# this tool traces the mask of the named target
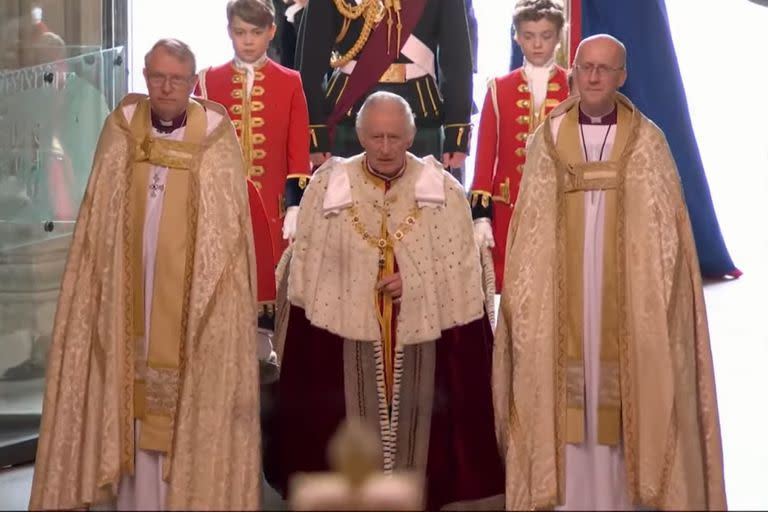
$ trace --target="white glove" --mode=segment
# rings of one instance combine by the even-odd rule
[[[474,237],[477,244],[480,249],[487,247],[491,248],[495,247],[495,243],[492,231],[491,222],[489,218],[482,217],[474,220]]]
[[[287,208],[283,221],[282,234],[283,239],[292,241],[295,237],[296,232],[297,228],[297,221],[299,206],[292,206]]]

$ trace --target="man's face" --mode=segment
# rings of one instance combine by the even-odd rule
[[[625,82],[627,74],[624,68],[622,49],[612,41],[607,39],[597,39],[583,44],[576,57],[573,71],[574,83],[581,97],[582,107],[591,111],[607,113],[615,100],[615,93]]]
[[[515,35],[515,39],[520,46],[527,61],[536,66],[543,66],[552,59],[559,40],[559,34],[555,24],[546,18],[535,21],[523,21]]]
[[[405,161],[406,151],[411,147],[415,133],[408,123],[401,106],[392,102],[382,102],[371,106],[366,109],[362,124],[357,132],[361,145],[365,149],[368,163],[375,171],[387,176],[395,176],[402,168]]]
[[[178,117],[186,109],[190,95],[194,88],[196,80],[191,61],[187,60],[181,60],[161,47],[153,51],[149,58],[148,65],[144,70],[144,75],[149,93],[152,110],[163,120],[168,121]]]
[[[269,27],[261,27],[248,23],[238,16],[234,15],[232,21],[228,28],[228,32],[231,39],[236,56],[241,60],[247,63],[252,63],[266,53],[269,44],[275,34],[276,27],[274,23]]]

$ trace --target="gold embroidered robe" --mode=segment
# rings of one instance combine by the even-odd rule
[[[615,192],[614,214],[607,214],[605,226],[613,226],[613,233],[606,233],[606,242],[614,239],[615,264],[603,267],[603,273],[615,282],[621,441],[624,450],[628,496],[635,505],[664,509],[722,509],[726,506],[721,442],[712,361],[701,280],[688,214],[681,192],[680,179],[663,133],[621,95],[620,106],[630,112],[629,130],[622,152],[611,162],[569,164],[552,137],[550,119],[578,107],[578,97],[559,105],[531,141],[516,212],[510,227],[501,307],[494,351],[494,402],[498,434],[505,449],[507,469],[507,509],[542,509],[562,504],[565,492],[565,447],[568,437],[567,407],[568,331],[568,261],[575,253],[566,251],[567,225],[578,219],[568,218],[567,192],[610,186]]]
[[[132,255],[134,231],[143,229],[143,219],[134,218],[131,197],[134,159],[148,147],[134,138],[123,112],[124,106],[146,100],[144,95],[129,94],[107,120],[101,135],[66,266],[50,350],[39,441],[30,509],[73,509],[112,501],[122,476],[133,472],[134,442],[134,300]],[[166,457],[165,477],[169,483],[167,509],[256,509],[260,493],[260,451],[255,269],[249,211],[242,158],[235,132],[223,108],[213,102],[201,101],[205,108],[214,110],[225,119],[200,142],[189,170],[189,223],[193,252],[186,274],[182,351],[170,453]]]

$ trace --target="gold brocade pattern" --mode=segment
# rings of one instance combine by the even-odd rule
[[[623,253],[625,240],[617,229],[617,219],[621,214],[618,197],[624,164],[619,160],[623,154],[627,140],[636,138],[637,120],[625,106],[619,108],[615,141],[609,161],[585,162],[578,134],[578,108],[572,108],[562,118],[556,143],[552,140],[563,166],[561,172],[564,201],[563,222],[558,225],[561,239],[567,244],[560,252],[559,268],[565,275],[564,292],[559,295],[559,309],[567,312],[565,339],[568,357],[566,375],[566,439],[568,443],[583,443],[585,436],[585,416],[583,394],[584,387],[583,312],[584,284],[582,280],[584,247],[584,212],[585,190],[602,190],[605,197],[603,260],[603,273],[600,342],[600,373],[597,435],[599,444],[618,445],[620,435],[620,405],[618,370],[619,322],[618,303],[617,254]]]
[[[618,251],[619,367],[623,446],[629,496],[634,505],[662,509],[724,510],[726,504],[723,477],[723,461],[712,363],[701,282],[691,229],[675,165],[663,134],[623,97],[619,100],[639,118],[637,130],[620,157],[623,171],[617,185],[617,221]],[[576,98],[560,105],[531,140],[517,208],[510,227],[501,310],[494,348],[494,404],[499,435],[507,457],[507,509],[544,509],[562,504],[565,486],[565,346],[561,332],[568,317],[557,308],[557,295],[565,292],[558,263],[563,246],[556,231],[562,215],[565,166],[554,149],[550,120],[574,107]]]
[[[150,133],[150,107],[148,100],[139,102],[131,122],[131,130],[134,140],[144,140],[141,146],[146,152],[137,152],[132,174],[138,178],[131,193],[137,219],[145,217],[147,184],[152,165],[159,166],[175,163],[184,167],[167,169],[167,180],[160,220],[155,262],[155,278],[151,292],[153,297],[149,333],[144,332],[145,319],[143,307],[138,307],[134,314],[134,329],[138,340],[148,336],[148,349],[146,355],[143,347],[137,347],[135,356],[137,365],[147,365],[149,371],[137,372],[134,396],[135,415],[143,420],[143,426],[139,439],[139,448],[169,453],[172,445],[172,434],[179,390],[179,369],[184,358],[184,343],[192,266],[197,217],[197,175],[190,172],[192,163],[199,158],[201,145],[206,133],[206,115],[203,107],[193,101],[189,103],[183,141],[156,139]],[[135,247],[131,252],[135,258],[132,267],[138,270],[133,292],[140,300],[134,300],[134,304],[143,306],[145,290],[143,263],[143,230],[136,230],[132,242]]]
[[[147,135],[137,147],[135,160],[138,162],[148,162],[153,165],[171,168],[188,170],[192,168],[194,164],[196,155],[199,145],[189,142],[153,138]]]
[[[133,340],[131,286],[130,245],[137,222],[128,215],[126,206],[135,147],[123,110],[146,96],[132,94],[109,116],[100,138],[94,164],[78,219],[63,281],[50,352],[38,450],[30,504],[31,509],[72,509],[107,503],[112,500],[122,477],[130,473],[133,462]],[[201,156],[191,171],[199,178],[199,206],[186,333],[177,416],[174,420],[174,451],[168,458],[168,509],[257,509],[259,504],[260,486],[259,379],[257,358],[242,356],[252,353],[256,344],[255,311],[255,272],[249,212],[240,149],[231,124],[222,122],[205,138]],[[207,109],[226,119],[226,111],[215,103],[202,101]]]

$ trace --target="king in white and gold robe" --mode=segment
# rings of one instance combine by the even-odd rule
[[[379,433],[384,471],[409,469],[426,478],[427,507],[434,510],[453,503],[464,509],[476,502],[501,501],[504,476],[493,428],[491,385],[492,332],[484,307],[479,253],[474,242],[469,205],[461,186],[434,158],[419,159],[408,153],[402,173],[390,179],[376,175],[366,166],[364,156],[331,160],[314,174],[300,205],[297,236],[293,246],[287,292],[290,311],[282,357],[276,427],[279,469],[267,477],[284,492],[292,474],[327,470],[326,446],[343,418],[360,417]],[[399,271],[404,289],[399,304],[375,288],[378,280]]]

